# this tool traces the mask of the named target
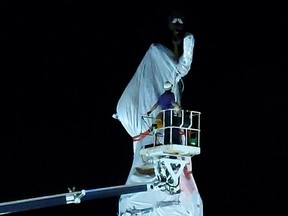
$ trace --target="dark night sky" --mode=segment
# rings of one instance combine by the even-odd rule
[[[40,3],[21,1],[1,1],[0,8],[1,28],[0,32],[1,46],[0,100],[1,122],[0,142],[1,160],[0,202],[68,192],[67,187],[75,187],[80,190],[98,188],[124,184],[133,162],[132,140],[120,123],[111,117],[115,111],[118,100],[151,43],[160,42],[169,46],[170,33],[167,24],[167,19],[172,9],[179,8],[185,13],[185,29],[195,35],[195,44],[193,60],[190,72],[184,79],[185,87],[182,103],[183,108],[201,111],[201,154],[192,158],[194,177],[203,201],[204,216],[233,215],[283,215],[287,198],[283,199],[285,186],[283,178],[287,168],[284,158],[287,154],[287,143],[285,137],[288,128],[287,85],[287,12],[284,5],[263,3],[256,5],[234,2],[227,4],[215,1],[211,3],[205,2],[182,1],[178,4],[149,0],[144,2],[122,1],[115,3],[108,2],[101,5],[90,1],[78,3]],[[118,197],[111,197],[74,205],[67,205],[24,212],[14,215],[118,215]]]

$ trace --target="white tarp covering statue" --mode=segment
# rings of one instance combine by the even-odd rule
[[[154,173],[146,174],[137,172],[137,167],[144,167],[146,162],[140,154],[140,150],[144,147],[153,143],[153,137],[147,135],[153,122],[153,118],[147,118],[143,122],[143,116],[157,100],[159,96],[163,93],[163,85],[167,80],[173,84],[173,91],[178,102],[181,103],[181,91],[179,83],[183,84],[182,78],[189,72],[193,57],[194,43],[194,37],[191,33],[186,33],[183,39],[183,53],[179,58],[175,58],[175,54],[170,49],[159,43],[152,44],[147,51],[136,71],[136,72],[128,84],[118,102],[116,112],[113,117],[119,120],[128,133],[132,138],[132,143],[131,147],[134,151],[134,157],[131,169],[125,184],[152,183],[158,180]],[[152,190],[143,192],[121,195],[119,202],[119,216],[137,215],[150,216],[203,216],[203,210],[202,201],[192,174],[192,160],[188,157],[182,157],[186,168],[180,173],[179,182],[180,192],[172,194],[164,190]],[[150,115],[156,117],[157,111]]]

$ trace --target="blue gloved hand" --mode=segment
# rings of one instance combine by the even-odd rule
[[[151,113],[151,111],[148,111],[147,113],[148,117]]]

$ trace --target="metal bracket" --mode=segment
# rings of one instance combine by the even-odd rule
[[[81,198],[86,195],[86,191],[84,189],[80,191],[76,192],[73,192],[68,188],[70,192],[70,194],[69,192],[66,196],[66,202],[67,204],[71,204],[72,203],[77,204],[81,203]]]

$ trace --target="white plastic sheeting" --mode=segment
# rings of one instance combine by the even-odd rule
[[[148,128],[147,124],[143,122],[141,116],[150,110],[164,90],[163,87],[165,81],[169,81],[174,85],[172,90],[175,94],[176,99],[179,103],[180,97],[177,83],[187,74],[190,69],[190,66],[192,62],[192,57],[194,45],[194,38],[192,34],[187,34],[183,41],[184,51],[182,56],[176,60],[172,51],[161,44],[152,44],[149,48],[137,69],[136,72],[128,84],[118,102],[114,117],[119,119],[123,126],[132,137],[137,136],[146,131]],[[156,115],[157,111],[156,111],[151,114]]]
[[[141,137],[141,139],[134,139],[133,143],[134,157],[133,162],[126,184],[141,183],[150,183],[156,180],[156,176],[142,175],[137,174],[134,168],[144,165],[143,161],[140,155],[140,150],[143,146],[153,143],[153,136],[140,136],[146,133],[152,124],[152,118],[142,118],[152,107],[163,92],[163,85],[167,80],[174,84],[172,90],[175,94],[176,99],[181,105],[180,90],[178,84],[185,75],[189,72],[193,57],[194,42],[194,38],[192,34],[186,33],[183,43],[183,54],[179,59],[175,59],[173,52],[161,44],[152,44],[147,51],[136,71],[136,72],[128,84],[118,102],[116,112],[113,117],[119,120],[123,126],[132,138]],[[156,190],[131,194],[122,195],[119,201],[119,216],[135,215],[152,216],[186,216],[202,216],[203,212],[202,201],[192,174],[192,163],[191,158],[185,158],[187,165],[189,174],[183,172],[180,177],[180,183],[181,193],[170,195],[164,191]],[[157,113],[157,109],[150,115],[155,118]]]

